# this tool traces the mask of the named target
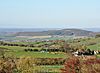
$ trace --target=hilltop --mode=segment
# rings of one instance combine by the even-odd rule
[[[13,35],[18,36],[46,36],[51,35],[51,36],[55,35],[64,36],[74,36],[72,35],[79,36],[90,36],[94,33],[91,31],[90,31],[79,29],[62,29],[60,30],[50,30],[46,31],[34,32],[18,32],[15,34]]]

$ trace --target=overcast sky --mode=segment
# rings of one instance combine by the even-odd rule
[[[0,28],[91,28],[100,27],[100,0],[0,0]]]

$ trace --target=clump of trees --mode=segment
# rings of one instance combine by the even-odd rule
[[[79,68],[80,70],[80,62],[78,58],[71,58],[69,59],[65,62],[64,67],[65,68],[61,69],[62,73],[80,73],[79,70],[80,72]]]
[[[98,34],[95,36],[96,38],[100,37],[100,34]]]
[[[90,60],[92,59],[86,60],[80,60],[79,58],[73,57],[69,59],[65,62],[64,67],[65,68],[61,69],[62,73],[100,73],[100,59],[96,59],[92,60],[94,59]]]
[[[59,58],[36,58],[35,60],[35,64],[38,65],[63,65],[66,60],[67,59]]]
[[[19,58],[16,62],[17,70],[19,73],[35,73],[34,67],[35,63],[34,65],[34,59],[30,57],[23,57]]]
[[[39,58],[25,57],[24,56],[19,58],[7,57],[3,56],[5,57],[0,57],[0,73],[39,73],[39,72],[43,73],[46,71],[41,68],[43,67],[37,67],[43,65],[45,66],[46,65],[63,65],[66,60],[67,59],[59,58]]]
[[[0,61],[0,73],[12,73],[16,72],[16,68],[17,70],[15,62],[11,59],[7,58],[1,58]]]
[[[39,50],[37,49],[24,49],[25,52],[30,52],[34,51],[35,52],[39,52]]]
[[[15,58],[6,57],[8,58],[5,57],[4,58],[0,58],[0,73],[36,73],[36,70],[33,68],[35,68],[34,59],[30,57],[21,57],[17,59]]]

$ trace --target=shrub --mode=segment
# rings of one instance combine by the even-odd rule
[[[100,34],[98,34],[95,36],[96,38],[100,37]]]
[[[79,60],[78,58],[74,57],[73,57],[69,59],[65,62],[64,67],[65,68],[61,69],[62,73],[100,73],[100,59],[88,60]]]

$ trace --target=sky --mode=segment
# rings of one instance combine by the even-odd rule
[[[97,28],[99,27],[100,29],[100,0],[0,0],[0,28]]]

